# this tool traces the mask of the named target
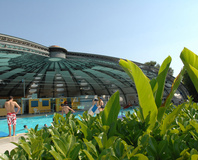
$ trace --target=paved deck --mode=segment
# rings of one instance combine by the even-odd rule
[[[15,136],[9,137],[0,138],[0,153],[4,153],[6,150],[10,151],[16,147],[18,147],[10,142],[18,142],[19,137],[24,136],[25,136],[25,133],[21,133],[23,134],[19,134]]]

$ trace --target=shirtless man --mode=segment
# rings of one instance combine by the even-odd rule
[[[11,135],[11,123],[13,126],[13,136],[15,136],[16,124],[16,114],[19,112],[20,108],[20,106],[16,103],[18,102],[13,101],[13,97],[11,96],[10,96],[8,101],[6,101],[4,105],[7,112],[7,120],[9,132],[9,138]],[[13,108],[17,107],[18,108],[16,113],[15,114],[15,109]]]
[[[104,103],[102,97],[100,97],[99,103],[100,107],[99,110],[100,112],[103,111],[105,106],[104,107]]]
[[[67,115],[70,109],[72,112],[76,112],[74,110],[67,105],[67,101],[65,101],[64,104],[60,105],[62,106],[62,115],[65,113]]]

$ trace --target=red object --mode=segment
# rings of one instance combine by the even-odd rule
[[[125,109],[130,107],[131,106],[133,105],[127,105],[123,108]]]

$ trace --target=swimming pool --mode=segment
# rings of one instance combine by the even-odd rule
[[[36,128],[34,127],[38,124],[39,125],[38,128],[40,128],[44,127],[44,124],[47,124],[47,126],[50,126],[52,121],[53,121],[53,115],[41,115],[43,116],[39,116],[25,117],[26,118],[18,116],[17,116],[16,133],[16,134],[28,132],[24,129],[24,125],[27,125],[29,129],[30,128]],[[4,132],[8,134],[9,133],[8,129],[7,120],[6,118],[1,120],[0,121],[0,131]],[[121,109],[119,113],[118,117],[124,116],[124,115],[126,111],[130,111],[130,113],[133,113],[133,109]],[[82,110],[81,112],[78,112],[74,113],[75,117],[80,119],[79,114],[81,115],[83,114]],[[12,133],[13,135],[13,130]]]

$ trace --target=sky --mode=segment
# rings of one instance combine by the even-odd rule
[[[198,1],[196,0],[147,0],[90,0],[38,0],[1,0],[0,3],[0,33],[18,37],[38,43],[48,47],[52,45],[57,45],[70,51],[96,54],[109,56],[131,60],[136,62],[143,63],[151,61],[156,61],[160,66],[167,56],[172,56],[171,68],[174,70],[174,76],[178,75],[183,66],[179,56],[184,47],[188,48],[196,54],[198,54]]]

